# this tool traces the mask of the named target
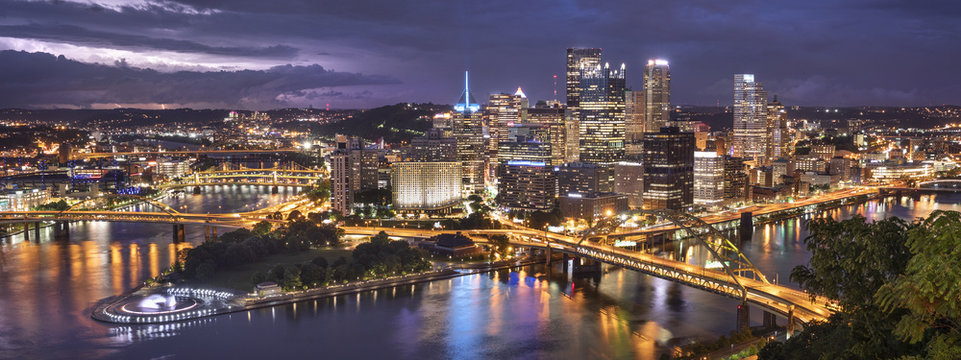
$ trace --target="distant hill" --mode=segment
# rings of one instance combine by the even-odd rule
[[[450,106],[429,104],[414,104],[400,103],[357,112],[353,117],[335,123],[314,125],[311,129],[313,134],[321,137],[328,138],[332,137],[336,134],[343,134],[361,137],[370,140],[375,140],[382,138],[389,143],[404,141],[409,141],[412,137],[419,136],[432,127],[433,115],[441,111],[449,110]]]

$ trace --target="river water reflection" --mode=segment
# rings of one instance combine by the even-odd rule
[[[178,248],[191,244],[173,244],[170,224],[81,223],[72,225],[69,243],[49,240],[46,228],[40,242],[25,242],[20,235],[3,240],[0,255],[0,358],[157,358],[165,356],[243,358],[311,355],[328,358],[565,358],[656,358],[665,343],[693,337],[713,337],[733,330],[737,301],[634,272],[610,268],[598,278],[576,278],[541,265],[384,290],[256,310],[181,324],[142,326],[115,326],[91,321],[88,309],[99,299],[121,293],[165,269]],[[757,227],[753,241],[741,247],[764,273],[785,283],[792,267],[806,262],[810,256],[803,248],[803,220],[792,220]],[[268,188],[226,187],[200,195],[165,200],[182,212],[230,212],[273,204],[294,193],[293,188],[271,196]],[[831,215],[842,218],[859,213],[873,220],[891,215],[909,218],[923,216],[935,209],[958,209],[961,196],[941,196],[890,200],[832,210]],[[187,240],[195,244],[203,240],[203,228],[187,226]]]

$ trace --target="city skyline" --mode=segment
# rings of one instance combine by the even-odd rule
[[[559,4],[527,3],[518,8],[465,4],[431,3],[410,7],[393,4],[318,5],[302,9],[282,2],[267,9],[254,2],[198,3],[187,1],[87,1],[37,2],[9,1],[0,33],[1,65],[9,71],[0,90],[0,107],[52,108],[173,107],[263,109],[293,107],[367,108],[399,102],[455,103],[449,93],[459,88],[460,75],[466,68],[476,75],[475,92],[481,97],[522,87],[533,101],[564,96],[563,82],[554,82],[554,75],[564,78],[563,50],[572,47],[604,48],[606,62],[627,64],[627,88],[641,89],[643,64],[654,57],[669,60],[673,71],[672,104],[730,105],[729,78],[734,73],[753,73],[765,79],[766,88],[786,103],[805,106],[930,105],[955,102],[961,90],[952,80],[959,72],[949,63],[961,50],[951,38],[959,26],[950,20],[961,11],[957,5],[939,3],[928,8],[895,1],[849,4],[721,4],[699,3]],[[503,27],[513,12],[531,14]]]

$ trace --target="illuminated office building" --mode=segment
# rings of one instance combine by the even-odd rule
[[[577,161],[569,153],[570,150],[568,146],[570,133],[567,117],[568,110],[558,107],[552,107],[550,108],[531,108],[527,110],[527,115],[530,124],[539,125],[546,128],[549,138],[545,140],[549,145],[551,149],[550,159],[547,165],[554,166],[573,161]]]
[[[760,83],[756,82],[753,74],[735,74],[733,135],[732,140],[732,156],[755,162],[755,166],[761,166],[766,164],[767,160],[766,156],[767,144],[770,137],[768,133],[767,104],[767,95]]]
[[[378,188],[378,177],[377,173],[378,163],[378,156],[376,152],[365,148],[363,141],[359,138],[336,135],[337,148],[330,155],[331,207],[335,210],[347,215],[351,213],[355,194],[360,191]]]
[[[644,165],[639,161],[622,161],[614,164],[614,192],[626,196],[628,200],[629,208],[636,209],[642,208],[643,202],[643,183]]]
[[[489,140],[488,155],[493,159],[498,159],[497,152],[500,143],[507,141],[508,134],[506,129],[513,124],[519,124],[527,122],[527,113],[529,105],[529,101],[526,96],[520,88],[513,94],[509,94],[503,93],[490,95],[488,104],[486,108],[487,115]]]
[[[549,210],[554,206],[555,201],[556,177],[551,163],[553,158],[552,153],[554,149],[550,142],[551,136],[549,126],[537,124],[511,124],[505,129],[507,134],[499,149],[500,159],[497,172],[498,178],[498,191],[497,202],[499,206],[512,210],[522,210],[526,211]]]
[[[776,94],[772,101],[767,104],[767,121],[768,133],[770,138],[767,147],[767,158],[771,161],[787,156],[789,137],[785,108],[778,100]]]
[[[622,160],[624,153],[625,134],[624,107],[625,85],[625,65],[623,64],[617,69],[611,69],[608,63],[603,66],[598,65],[593,68],[583,67],[581,71],[579,101],[579,140],[580,144],[579,157],[581,162],[610,164]]]
[[[462,190],[461,162],[455,161],[431,161],[427,162],[413,161],[404,161],[391,164],[393,206],[397,212],[430,213],[445,213],[449,212],[460,203]]]
[[[723,189],[725,202],[732,204],[746,200],[748,196],[748,181],[749,177],[746,172],[743,159],[729,156],[724,156],[724,182]]]
[[[597,48],[567,48],[566,82],[567,107],[575,111],[573,115],[577,116],[576,110],[580,104],[580,90],[581,68],[593,68],[601,65],[601,49]]]
[[[671,105],[670,100],[670,83],[671,77],[668,61],[661,59],[650,59],[645,67],[644,74],[645,127],[647,132],[657,133],[661,127],[669,126]]]
[[[694,154],[694,204],[710,209],[714,209],[718,207],[723,203],[724,197],[724,155],[719,155],[713,151],[696,151]]]
[[[469,195],[482,192],[485,184],[486,171],[487,147],[485,147],[484,134],[483,114],[479,111],[480,107],[469,92],[467,73],[465,71],[465,89],[454,109],[451,123],[453,136],[457,143],[457,151],[458,159],[462,164],[462,177],[463,189],[462,194],[465,198]]]
[[[643,134],[647,131],[646,122],[646,103],[644,99],[644,91],[639,91],[625,90],[625,157],[630,158],[640,158],[643,139]]]
[[[695,146],[693,133],[680,132],[676,127],[665,127],[656,133],[650,132],[645,134],[643,146],[644,152],[643,160],[644,170],[644,190],[643,205],[645,209],[664,209],[681,210],[693,206],[693,182],[694,150]]]

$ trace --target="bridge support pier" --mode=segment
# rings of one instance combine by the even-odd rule
[[[580,257],[575,257],[573,263],[573,267],[572,272],[576,274],[581,273],[596,273],[601,271],[601,263],[588,258]]]
[[[23,224],[24,228],[23,230],[25,242],[30,240],[30,222],[24,222]]]
[[[217,234],[216,227],[209,226],[205,226],[205,242],[208,241],[212,241],[216,240],[217,236]]]
[[[563,273],[567,273],[569,271],[568,267],[569,259],[570,261],[570,256],[566,253],[564,253],[563,256],[562,271]]]
[[[65,221],[58,221],[54,223],[55,239],[60,240],[69,240],[69,222]]]
[[[737,306],[737,322],[736,327],[737,331],[750,331],[750,308],[746,301]]]
[[[193,194],[196,195],[200,195],[202,192],[202,187],[200,186],[195,186],[193,189]]]
[[[175,243],[179,243],[184,241],[185,239],[185,225],[183,224],[173,224],[173,242]]]
[[[751,241],[753,234],[753,216],[752,212],[744,212],[741,213],[739,229],[739,241],[738,246],[745,242]]]
[[[789,308],[787,319],[786,329],[788,336],[793,335],[793,334],[795,330],[795,324],[794,305],[790,305]]]
[[[279,192],[279,187],[277,186],[272,186],[271,191],[272,194],[278,194]]]
[[[43,222],[39,222],[35,223],[34,233],[36,241],[40,242],[40,231],[42,223]]]
[[[763,326],[766,328],[773,328],[777,327],[776,315],[773,313],[767,311],[763,311],[762,314],[762,318]]]

